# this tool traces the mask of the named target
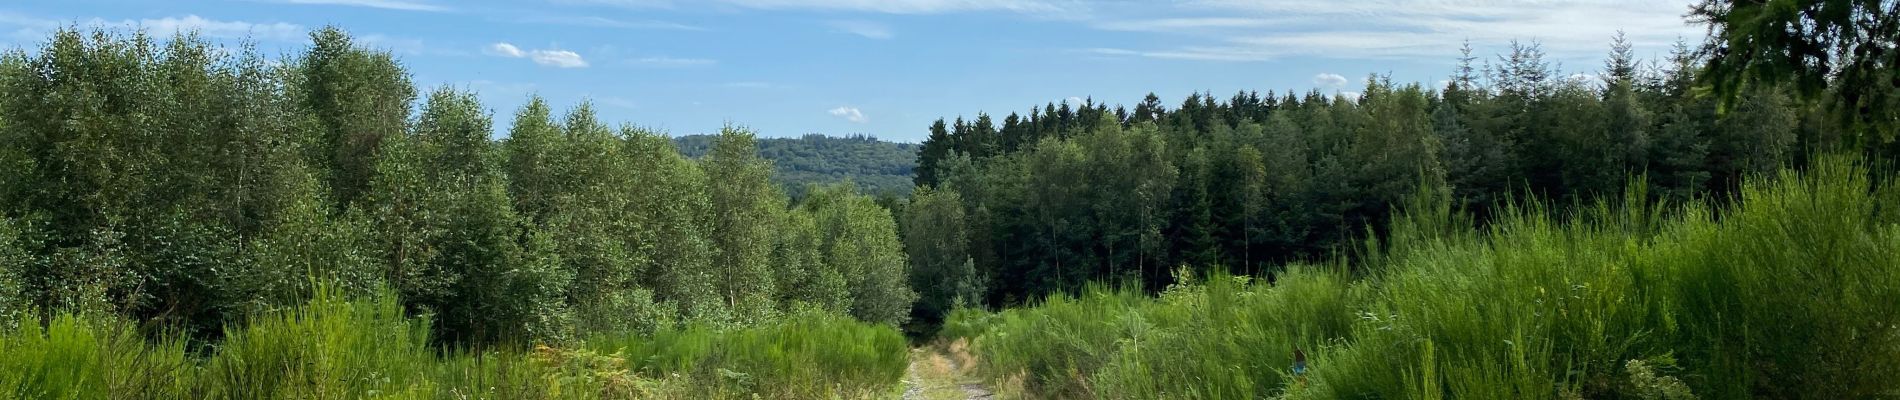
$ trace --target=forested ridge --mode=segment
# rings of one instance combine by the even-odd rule
[[[774,163],[775,170],[774,179],[782,184],[788,196],[794,199],[803,198],[809,186],[831,184],[848,181],[854,183],[865,193],[876,195],[905,196],[912,190],[917,144],[883,141],[875,137],[859,135],[840,137],[808,134],[795,138],[758,138],[759,156]],[[700,157],[710,151],[715,135],[687,135],[674,138],[681,151],[690,158]]]

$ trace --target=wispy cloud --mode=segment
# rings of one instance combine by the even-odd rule
[[[4,27],[5,34],[0,36],[0,41],[9,42],[16,44],[27,43],[44,40],[51,31],[58,28],[61,23],[57,21],[3,11],[0,11],[0,27]]]
[[[634,59],[629,61],[629,63],[642,66],[659,67],[684,67],[707,66],[717,64],[717,60],[697,58],[680,58],[661,56],[653,56]]]
[[[352,6],[394,10],[439,12],[451,10],[447,7],[426,2],[407,0],[277,0],[277,2],[289,4],[330,5]]]
[[[746,81],[741,81],[737,82],[728,82],[720,85],[727,88],[742,89],[766,89],[779,87],[780,86],[768,82]]]
[[[883,40],[893,38],[894,34],[889,26],[881,23],[871,21],[851,20],[842,20],[838,21],[832,21],[827,24],[839,32],[861,36],[866,38]]]
[[[549,66],[561,68],[583,68],[590,65],[578,54],[572,51],[562,50],[535,50],[529,53],[529,58],[536,63],[545,66]]]
[[[524,57],[525,53],[516,46],[503,42],[499,42],[490,45],[484,49],[484,54],[514,58]]]
[[[307,31],[302,25],[281,22],[265,23],[242,21],[229,21],[208,19],[195,15],[186,15],[181,17],[170,17],[151,19],[109,21],[97,18],[90,19],[82,25],[102,27],[130,27],[161,35],[194,31],[207,37],[230,38],[254,38],[260,40],[300,40]]]
[[[1260,61],[1293,57],[1316,57],[1350,59],[1445,59],[1454,56],[1467,39],[1481,47],[1502,45],[1512,40],[1536,41],[1555,59],[1595,59],[1607,50],[1607,42],[1616,31],[1623,30],[1638,48],[1662,49],[1680,38],[1695,41],[1704,29],[1684,22],[1682,15],[1694,0],[1367,0],[1348,2],[1315,2],[1308,0],[1182,0],[1167,6],[1143,8],[1154,18],[1105,18],[1090,25],[1099,30],[1145,32],[1169,36],[1192,34],[1201,36],[1177,46],[1083,50],[1097,55],[1221,61]]]
[[[1322,88],[1335,89],[1340,88],[1347,84],[1348,79],[1341,75],[1330,73],[1322,73],[1315,76],[1312,80],[1315,86]]]
[[[569,50],[545,49],[524,50],[512,44],[504,42],[497,42],[484,48],[483,53],[488,55],[509,58],[526,58],[539,65],[560,68],[584,68],[590,66],[580,54]]]
[[[259,22],[211,19],[192,14],[159,18],[111,20],[96,17],[83,20],[60,20],[0,11],[0,34],[0,38],[21,43],[44,40],[54,31],[63,26],[78,26],[84,28],[119,29],[138,29],[162,37],[180,33],[193,32],[208,38],[231,39],[251,39],[261,41],[298,41],[303,39],[308,31],[304,26],[286,22]]]
[[[869,120],[860,109],[853,107],[841,106],[827,111],[831,115],[843,118],[852,123],[865,123]]]

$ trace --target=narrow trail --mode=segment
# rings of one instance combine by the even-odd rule
[[[995,399],[996,395],[978,378],[973,375],[971,369],[973,360],[960,342],[946,345],[928,345],[912,349],[905,382],[906,388],[901,398],[909,400]]]

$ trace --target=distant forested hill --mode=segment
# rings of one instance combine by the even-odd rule
[[[904,196],[910,192],[918,145],[914,144],[882,141],[874,137],[861,135],[838,137],[811,134],[798,138],[759,138],[758,143],[760,157],[774,161],[777,170],[774,178],[786,187],[787,194],[794,198],[802,198],[807,184],[840,182],[848,179],[857,183],[865,193],[878,194],[889,192]],[[682,154],[694,158],[701,157],[710,149],[714,135],[692,135],[674,138]]]

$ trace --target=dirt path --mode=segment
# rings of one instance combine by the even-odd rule
[[[946,345],[930,345],[912,349],[910,355],[910,362],[905,380],[906,388],[902,398],[908,400],[993,399],[997,397],[970,370],[973,360],[960,342]]]

